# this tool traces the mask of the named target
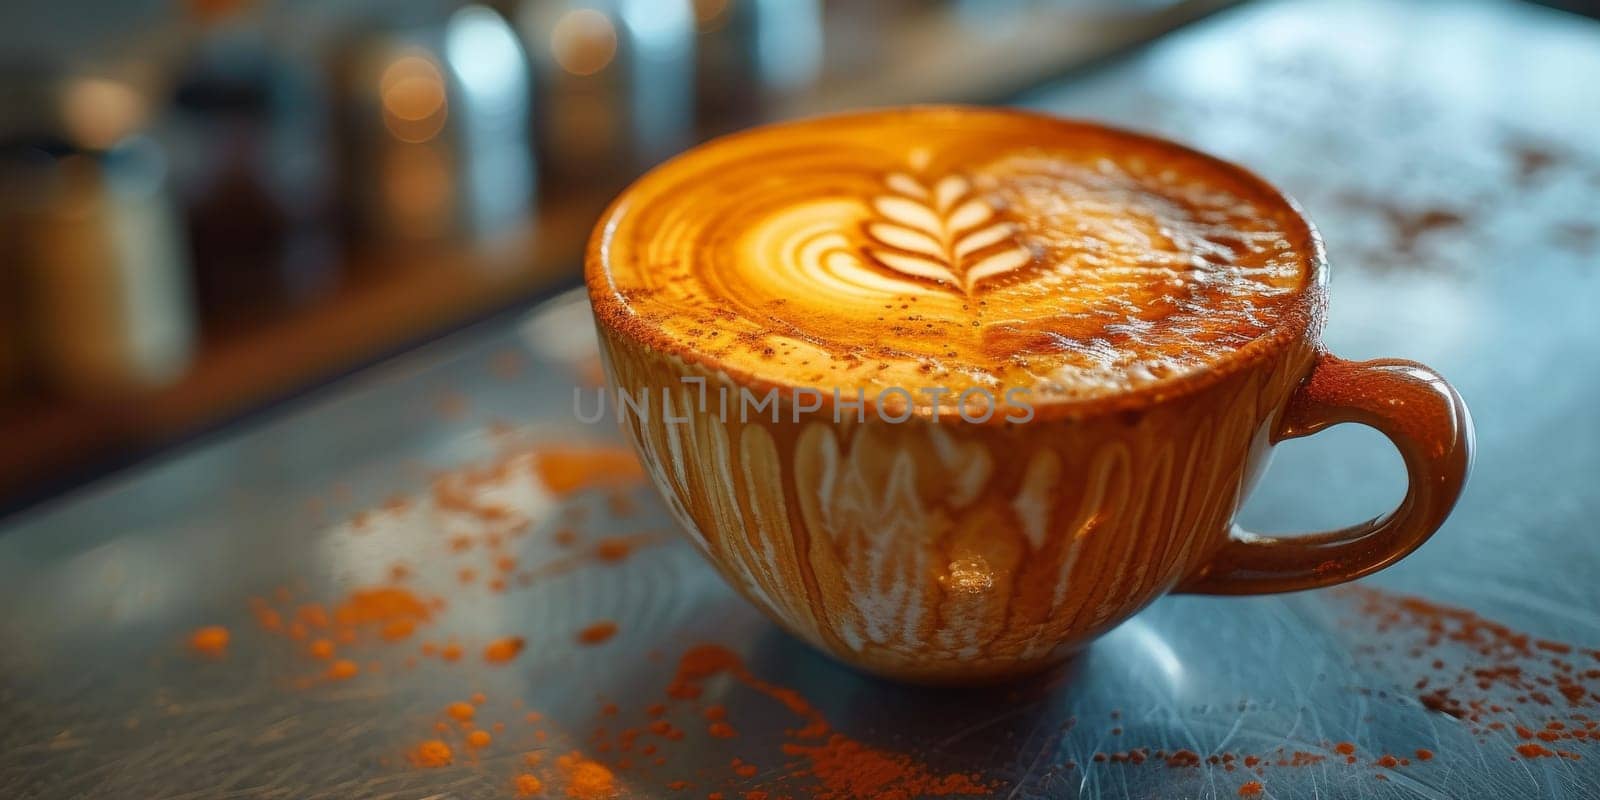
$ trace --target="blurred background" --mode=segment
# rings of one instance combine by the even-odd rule
[[[631,177],[698,140],[762,121],[870,105],[935,101],[992,102],[1106,60],[1236,3],[1231,0],[500,0],[472,4],[437,0],[126,0],[109,3],[14,1],[0,5],[0,515],[477,320],[511,311],[578,279],[581,247],[599,210]],[[1551,5],[1593,15],[1598,4],[1570,1]]]

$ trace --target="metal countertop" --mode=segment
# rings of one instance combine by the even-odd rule
[[[1269,798],[1600,798],[1600,742],[1566,743],[1582,758],[1516,758],[1513,730],[1483,732],[1421,703],[1407,631],[1381,632],[1339,591],[1250,599],[1168,597],[1112,633],[1057,675],[1013,687],[959,692],[906,689],[859,677],[781,634],[731,593],[683,542],[663,537],[619,564],[578,566],[499,593],[461,585],[439,521],[421,500],[351,521],[394,496],[425,498],[431,472],[481,461],[516,440],[612,439],[615,432],[574,422],[571,391],[586,370],[584,309],[567,298],[524,319],[491,323],[363,373],[280,414],[84,490],[0,528],[0,798],[505,798],[522,751],[586,746],[609,701],[630,714],[660,696],[678,654],[694,642],[721,642],[743,653],[755,675],[807,695],[842,733],[945,770],[980,773],[1005,797],[1229,798],[1254,778]],[[1309,2],[1256,4],[1221,14],[1128,57],[1023,97],[1022,104],[1162,133],[1250,166],[1297,197],[1322,228],[1334,267],[1328,346],[1347,358],[1406,356],[1440,369],[1467,397],[1480,432],[1477,468],[1455,515],[1425,548],[1365,584],[1463,607],[1536,636],[1600,649],[1600,415],[1600,86],[1600,25],[1526,5]],[[450,605],[408,645],[368,645],[358,679],[297,688],[294,681],[321,668],[290,641],[259,629],[249,603],[287,585],[297,602],[388,581],[396,561],[415,572],[409,584],[448,597]],[[1376,433],[1348,426],[1284,446],[1242,519],[1249,527],[1283,532],[1344,524],[1386,510],[1403,491],[1399,459]],[[779,746],[794,717],[735,683],[707,683],[708,700],[726,699],[739,738],[687,737],[662,767],[620,773],[634,796],[694,797],[766,786],[800,797],[808,784],[787,779]],[[510,547],[521,564],[564,564],[557,530],[577,524],[584,540],[667,531],[671,522],[645,487],[557,499],[533,489],[507,498],[531,525]],[[403,750],[426,736],[443,705],[480,690],[509,725],[475,763],[428,771],[404,766]],[[1303,750],[1327,758],[1313,765],[1263,770],[1094,762],[1093,754],[1141,747],[1212,754]],[[528,637],[526,653],[507,666],[417,658],[416,643],[457,637],[469,646],[512,633]],[[185,652],[187,633],[204,624],[229,625],[234,641],[221,662]],[[621,633],[603,646],[578,647],[573,632],[600,618],[615,619]],[[539,744],[510,714],[512,698],[543,713],[550,740]],[[1374,766],[1375,754],[1434,750],[1432,761]],[[1329,742],[1356,744],[1357,764],[1327,755]],[[750,778],[728,771],[733,755],[760,767]],[[696,785],[680,792],[665,783],[683,775]],[[1567,710],[1600,714],[1592,697]]]

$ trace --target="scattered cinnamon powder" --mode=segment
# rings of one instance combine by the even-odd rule
[[[453,752],[447,744],[439,740],[429,740],[421,743],[408,754],[408,761],[415,766],[422,768],[436,768],[451,765],[453,758]]]
[[[544,447],[534,454],[534,470],[545,487],[558,496],[573,493],[593,487],[635,483],[643,479],[643,470],[631,449],[620,446],[575,445],[568,447]]]
[[[750,673],[736,654],[726,648],[710,644],[693,647],[681,657],[676,674],[666,690],[669,696],[677,698],[699,697],[705,680],[724,673],[750,688],[773,699],[807,723],[789,732],[781,751],[800,760],[800,768],[791,776],[816,782],[811,795],[820,800],[846,800],[859,797],[872,797],[884,800],[909,800],[920,797],[984,794],[991,788],[974,776],[957,774],[937,775],[909,755],[879,750],[832,731],[821,713],[795,691],[763,681]],[[755,776],[756,766],[735,758],[731,767],[741,777]],[[707,709],[711,717],[726,713]],[[712,728],[727,723],[714,722]]]
[[[475,706],[469,703],[463,702],[455,702],[446,707],[446,713],[453,718],[461,722],[469,722],[474,719],[477,710]]]
[[[1541,745],[1533,743],[1526,743],[1516,746],[1516,751],[1525,758],[1531,758],[1553,757],[1557,754]]]
[[[197,629],[190,635],[189,642],[190,648],[201,654],[211,657],[219,657],[225,654],[231,638],[228,628],[221,626],[206,626]]]
[[[619,627],[614,621],[606,620],[600,620],[580,630],[576,636],[579,643],[587,645],[595,645],[603,643],[614,637]]]
[[[497,664],[508,662],[515,659],[522,651],[525,645],[525,640],[521,637],[506,637],[491,642],[485,647],[483,655],[486,661]]]
[[[849,800],[866,797],[888,800],[912,800],[916,798],[988,794],[989,787],[971,776],[958,774],[936,775],[907,755],[879,751],[839,734],[834,734],[820,745],[786,744],[782,747],[784,754],[806,758],[805,774],[816,779],[820,785],[812,796],[821,800]]]
[[[634,545],[630,540],[623,538],[610,538],[597,541],[594,551],[595,556],[602,561],[616,562],[624,560],[631,555]]]
[[[410,619],[396,619],[384,624],[381,630],[381,637],[387,641],[398,641],[409,637],[414,633],[416,623]]]
[[[1201,762],[1201,758],[1199,754],[1191,750],[1185,749],[1180,749],[1167,756],[1165,762],[1168,767],[1197,767]]]
[[[1597,724],[1580,713],[1600,699],[1599,652],[1527,636],[1464,610],[1362,588],[1351,591],[1359,601],[1362,623],[1375,623],[1387,637],[1375,637],[1366,655],[1418,670],[1406,680],[1423,706],[1459,718],[1481,736],[1500,733],[1522,758],[1582,758],[1579,753],[1554,746],[1600,741]],[[977,775],[937,775],[913,755],[876,749],[833,730],[821,713],[795,690],[765,682],[749,672],[737,655],[717,645],[702,645],[685,653],[664,693],[674,701],[700,698],[709,679],[722,675],[780,705],[800,720],[780,749],[792,762],[767,772],[778,781],[804,783],[808,794],[828,800],[861,797],[903,798],[985,793],[994,788]],[[563,452],[523,451],[491,464],[440,477],[433,486],[437,507],[470,515],[486,527],[479,535],[459,533],[437,545],[464,552],[482,543],[496,571],[521,585],[588,564],[621,562],[658,533],[599,540],[590,549],[511,575],[518,563],[502,548],[529,525],[516,507],[484,502],[486,482],[508,480],[528,468],[557,495],[638,481],[640,473],[631,453],[619,448],[593,458]],[[252,600],[250,609],[264,631],[294,637],[325,636],[303,646],[314,658],[333,659],[334,641],[359,648],[407,638],[432,621],[444,606],[442,598],[425,598],[397,585],[360,589],[336,604],[291,606],[287,587],[273,595],[291,620],[265,600]],[[573,753],[558,758],[558,787],[577,800],[613,797],[619,790],[616,772],[666,760],[655,755],[689,735],[725,739],[737,736],[722,704],[702,708],[706,730],[677,728],[664,702],[641,709],[657,724],[627,728],[595,746],[605,763]],[[1175,768],[1214,766],[1231,771],[1237,764],[1262,776],[1268,768],[1295,768],[1324,762],[1331,751],[1355,763],[1354,744],[1323,742],[1322,750],[1247,754],[1150,751],[1139,746],[1093,757],[1104,769],[1133,767],[1149,762]],[[450,765],[452,750],[443,740],[428,740],[409,752],[406,760],[419,767]],[[517,658],[524,641],[512,636],[486,645],[484,659],[497,664]],[[577,632],[580,643],[602,643],[616,635],[615,624],[603,620]],[[462,656],[460,644],[424,643],[422,651],[452,662]],[[519,794],[545,790],[539,776],[526,773],[499,778],[513,781]],[[362,671],[351,659],[331,663],[327,677],[341,680]],[[740,779],[761,773],[754,763],[735,758],[728,769]],[[457,703],[445,711],[459,722],[470,722],[477,714],[475,707]],[[465,737],[466,745],[481,749],[493,740],[487,731],[473,730]],[[612,458],[628,466],[610,478],[593,472]],[[1241,798],[1263,794],[1263,782],[1252,780],[1238,788]],[[1385,754],[1371,763],[1386,768],[1408,765],[1408,760]],[[623,725],[633,711],[607,704]],[[557,540],[579,542],[578,533],[564,527]],[[514,733],[544,742],[545,729]],[[1419,762],[1432,761],[1434,753],[1419,748],[1414,755]],[[632,742],[647,729],[653,742]],[[444,736],[457,735],[450,724],[441,723]],[[563,523],[579,523],[580,515],[564,515]],[[765,790],[744,792],[752,800]]]
[[[326,673],[326,677],[331,680],[344,680],[352,678],[359,674],[360,668],[356,662],[346,659],[342,659],[332,663]]]
[[[281,613],[269,606],[265,600],[258,598],[251,600],[251,610],[261,628],[269,632],[278,632],[283,626]]]
[[[325,607],[319,603],[310,603],[301,606],[296,612],[296,619],[303,624],[316,629],[320,629],[328,627],[330,623],[330,617]]]
[[[514,787],[519,798],[535,797],[543,793],[543,783],[539,778],[531,774],[524,773],[518,775],[514,780]]]
[[[556,763],[566,779],[565,793],[569,797],[579,800],[600,800],[616,797],[618,793],[614,772],[598,762],[586,758],[575,751],[558,757]]]

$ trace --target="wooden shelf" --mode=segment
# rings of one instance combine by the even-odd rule
[[[204,342],[185,375],[169,385],[114,397],[31,399],[0,409],[0,509],[6,506],[8,497],[37,492],[51,481],[148,450],[338,374],[367,361],[530,296],[577,273],[589,226],[603,207],[603,197],[569,201],[545,213],[523,233],[491,246],[455,249],[422,255],[367,255],[348,262],[346,284],[314,304],[256,327]]]

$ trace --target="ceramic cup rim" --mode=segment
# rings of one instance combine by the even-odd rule
[[[1033,400],[1030,423],[1012,423],[998,412],[980,423],[967,419],[964,424],[987,425],[1028,424],[1055,419],[1076,419],[1141,410],[1201,392],[1242,371],[1287,355],[1294,343],[1318,336],[1326,315],[1326,289],[1329,268],[1322,236],[1297,201],[1268,181],[1243,166],[1165,138],[1098,122],[1017,109],[958,105],[909,105],[823,115],[760,125],[706,141],[658,165],[625,188],[601,215],[587,244],[584,261],[585,281],[597,325],[611,336],[620,337],[663,357],[673,357],[718,375],[737,385],[761,393],[776,390],[783,396],[805,386],[738,368],[678,341],[656,325],[643,323],[621,296],[612,279],[609,258],[612,236],[652,176],[727,145],[794,125],[824,125],[899,114],[942,113],[1012,116],[1067,132],[1090,131],[1207,162],[1281,206],[1304,231],[1306,275],[1291,303],[1270,328],[1238,349],[1225,354],[1200,369],[1179,377],[1093,397],[1055,397]],[[939,422],[960,421],[959,410],[949,403],[936,411]],[[918,405],[909,410],[915,417],[930,420],[936,415],[930,407]],[[834,398],[823,392],[821,412],[830,412]]]

